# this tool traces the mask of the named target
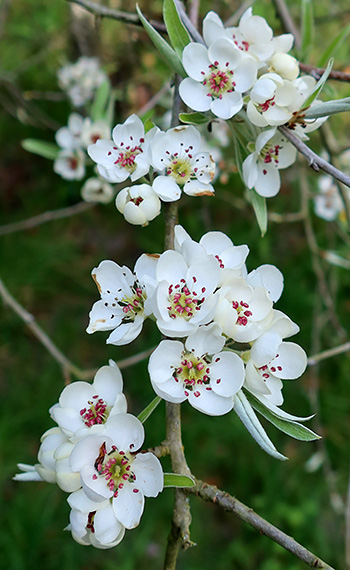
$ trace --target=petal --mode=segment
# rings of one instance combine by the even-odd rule
[[[248,188],[251,189],[254,187],[257,181],[259,173],[257,165],[257,153],[253,153],[248,155],[242,164],[243,176],[244,181]]]
[[[191,180],[187,182],[186,183],[183,189],[186,194],[190,196],[213,195],[214,193],[214,189],[212,185],[210,184],[205,184],[197,180]]]
[[[112,505],[108,504],[102,509],[97,510],[94,517],[94,536],[97,541],[103,545],[112,546],[111,543],[115,546],[120,543],[124,536],[125,532],[125,527],[116,518]]]
[[[213,42],[208,49],[208,57],[213,64],[216,60],[223,69],[227,68],[231,70],[235,69],[242,60],[243,59],[242,52],[240,52],[229,38],[225,37],[221,37]],[[227,67],[226,63],[230,63]]]
[[[282,293],[284,285],[284,280],[283,275],[279,269],[273,265],[265,264],[250,272],[247,278],[247,283],[254,287],[262,287],[266,289],[272,301],[275,302],[279,299]]]
[[[223,119],[228,119],[230,118],[240,111],[243,106],[243,102],[242,95],[237,92],[223,94],[222,99],[217,98],[213,100],[210,107],[212,112],[217,116]]]
[[[118,346],[124,345],[129,343],[136,339],[142,330],[144,317],[140,315],[135,318],[134,322],[127,322],[124,324],[120,324],[109,336],[106,341],[107,344],[112,344]]]
[[[113,444],[120,450],[127,452],[131,451],[134,452],[138,450],[142,446],[144,439],[144,429],[142,423],[134,416],[130,414],[119,414],[109,418],[107,423],[105,425],[105,431],[106,435],[113,439]]]
[[[233,78],[235,82],[235,89],[241,93],[248,91],[252,86],[256,80],[257,76],[257,63],[253,58],[247,57],[241,62],[235,70]]]
[[[190,78],[191,78],[197,82],[203,80],[208,73],[210,63],[208,55],[208,50],[203,44],[193,42],[184,47],[182,58],[182,62],[185,69]],[[181,92],[180,95],[182,97]]]
[[[154,191],[160,198],[162,200],[166,202],[170,202],[178,200],[181,196],[181,189],[175,181],[171,176],[158,176],[154,181],[152,187]]]
[[[123,382],[121,373],[118,367],[116,366],[104,366],[99,369],[96,374],[92,385],[95,389],[96,393],[102,398],[110,405],[114,404],[117,396],[123,389]]]
[[[255,189],[257,193],[264,197],[273,197],[279,192],[281,183],[280,179],[280,175],[277,168],[274,166],[265,165],[260,167],[260,173],[258,178],[255,184]]]
[[[171,378],[160,384],[156,384],[152,383],[152,387],[157,395],[166,401],[174,403],[181,403],[185,401],[187,397],[184,392],[183,382],[176,382],[174,378]]]
[[[132,114],[123,124],[117,125],[114,128],[112,134],[114,140],[118,148],[121,147],[131,145],[129,146],[133,147],[140,144],[140,139],[144,138],[144,126],[140,118],[136,115]]]
[[[162,340],[156,349],[151,355],[149,360],[148,369],[152,384],[162,384],[173,377],[174,369],[180,365],[182,352],[184,348],[183,344],[179,341]]]
[[[144,496],[141,490],[138,489],[136,484],[131,484],[126,482],[123,487],[124,488],[118,490],[118,496],[112,500],[112,504],[115,515],[122,525],[129,529],[135,528],[139,524],[144,508]]]
[[[231,352],[221,352],[213,356],[212,364],[210,366],[210,385],[215,393],[225,397],[233,396],[243,385],[245,373],[243,361],[241,359],[238,355]]]
[[[204,387],[203,386],[189,393],[188,401],[196,409],[210,416],[218,416],[223,415],[231,411],[233,407],[233,401],[232,397],[228,398],[223,397],[217,394],[208,386]]]
[[[200,357],[207,354],[215,353],[221,351],[225,344],[225,340],[222,334],[220,327],[215,323],[211,323],[210,325],[204,326],[200,326],[195,332],[188,336],[185,344],[187,351],[194,351],[196,355]]]
[[[302,375],[306,368],[307,364],[307,357],[305,351],[298,345],[294,343],[282,342],[278,349],[278,354],[270,363],[269,368],[274,375],[282,379],[295,379]]]
[[[161,464],[158,458],[151,453],[147,452],[147,453],[138,454],[133,462],[132,467],[133,472],[136,477],[135,481],[135,485],[142,490],[143,494],[148,497],[156,497],[163,489],[163,482],[164,478]]]
[[[179,89],[179,93],[181,98],[187,106],[194,110],[202,112],[208,111],[210,108],[212,99],[209,92],[207,87],[201,83],[190,78],[185,78],[180,84]]]

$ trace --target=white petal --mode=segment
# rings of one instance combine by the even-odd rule
[[[180,365],[182,352],[184,348],[183,344],[178,341],[162,340],[156,349],[151,355],[149,360],[148,369],[152,383],[161,384],[172,378],[174,369]]]
[[[203,85],[197,81],[190,78],[185,78],[180,84],[179,89],[179,93],[181,98],[187,106],[194,110],[202,112],[208,111],[210,108],[212,99],[208,90],[207,86]]]
[[[185,69],[190,78],[191,78],[197,82],[202,81],[209,72],[209,68],[210,62],[208,56],[208,51],[206,47],[199,43],[195,43],[193,42],[184,47],[182,58],[182,62]]]
[[[216,393],[222,396],[227,397],[233,396],[243,385],[245,372],[243,362],[239,356],[231,352],[222,352],[213,356],[212,364],[210,366],[210,377],[211,381],[210,384],[213,390]]]
[[[298,345],[294,343],[284,342],[278,347],[278,354],[272,361],[269,366],[269,368],[274,375],[282,379],[295,379],[302,375],[306,368],[307,364],[307,358],[304,350]]]
[[[255,184],[255,189],[257,193],[264,197],[273,197],[279,192],[280,188],[280,175],[277,168],[273,166],[265,165],[261,167],[261,172]]]
[[[177,201],[181,196],[181,189],[175,181],[171,176],[158,176],[154,181],[152,187],[155,193],[159,196],[162,201],[168,202]]]
[[[217,416],[224,415],[233,409],[233,401],[232,397],[228,398],[223,397],[217,394],[208,387],[201,386],[200,388],[196,389],[192,392],[190,392],[188,399],[190,404],[196,409],[210,416]]]
[[[144,496],[141,490],[138,489],[137,484],[131,484],[126,482],[123,487],[124,488],[118,490],[118,496],[114,498],[112,504],[115,515],[122,525],[129,529],[135,528],[139,524],[144,508]]]
[[[211,109],[214,114],[219,117],[223,119],[229,119],[241,110],[243,103],[242,95],[237,92],[223,94],[222,99],[217,98],[212,101],[211,105]]]
[[[95,531],[94,536],[99,543],[108,547],[113,545],[114,546],[120,543],[124,536],[125,532],[124,526],[117,520],[111,504],[108,504],[102,509],[97,510],[94,517],[94,529]]]
[[[138,454],[133,462],[132,467],[133,472],[136,477],[135,482],[136,487],[141,489],[144,495],[148,497],[156,497],[163,489],[163,472],[161,464],[158,458],[151,453],[147,452],[147,453]]]

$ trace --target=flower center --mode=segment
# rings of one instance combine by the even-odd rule
[[[70,170],[76,170],[78,166],[78,162],[77,158],[73,157],[69,157],[68,160],[68,166]]]
[[[200,392],[196,388],[197,385],[208,385],[210,382],[209,372],[210,374],[209,361],[205,356],[199,357],[195,356],[193,353],[183,352],[182,355],[181,365],[174,370],[173,376],[176,382],[182,382],[184,387],[184,392],[187,397],[192,390],[195,397],[200,397]],[[209,386],[205,389],[212,390]]]
[[[80,415],[84,423],[88,427],[98,424],[104,424],[108,417],[110,410],[105,401],[97,395],[94,395],[92,399],[88,401],[89,406],[87,409],[86,407],[80,410]]]
[[[125,168],[128,172],[132,174],[136,170],[136,166],[135,161],[137,155],[143,152],[140,146],[131,147],[127,146],[124,151],[119,152],[118,158],[113,163],[120,166],[120,167]],[[119,150],[115,147],[113,147],[114,150]]]
[[[121,450],[117,450],[116,446],[112,446],[112,451],[107,454],[105,443],[103,443],[99,451],[99,455],[96,460],[94,466],[98,474],[92,476],[95,481],[99,477],[103,477],[109,490],[112,492],[114,497],[118,497],[118,491],[123,488],[125,482],[135,483],[136,477],[130,468],[134,458],[130,455]],[[133,492],[137,493],[140,491],[134,487]]]
[[[248,323],[248,318],[252,316],[253,312],[249,310],[249,304],[241,300],[240,302],[236,301],[232,301],[232,307],[237,311],[238,315],[238,317],[236,323],[237,325],[246,326]]]
[[[263,103],[257,105],[258,111],[262,112],[266,112],[269,108],[275,105],[275,96],[271,97],[273,98],[268,99]]]
[[[181,279],[179,284],[169,286],[168,291],[168,299],[171,304],[167,307],[170,317],[174,319],[180,316],[181,317],[188,321],[194,316],[195,312],[200,310],[201,305],[205,299],[198,296],[197,292],[193,291],[190,291],[186,283],[185,279]],[[200,292],[203,293],[207,290],[203,287]],[[197,280],[194,276],[194,282]]]
[[[282,147],[279,145],[269,146],[268,144],[261,150],[260,155],[260,157],[266,165],[267,164],[271,164],[277,167],[278,167],[279,160],[278,158],[280,151]]]
[[[174,178],[177,184],[184,184],[192,177],[193,171],[191,163],[189,159],[183,158],[181,159],[174,156],[173,157],[169,164],[168,164],[166,173]]]
[[[236,84],[233,80],[233,70],[228,69],[229,63],[227,61],[225,65],[227,69],[223,70],[219,68],[219,62],[215,61],[214,64],[209,65],[210,72],[207,76],[203,70],[201,73],[206,76],[202,83],[203,85],[207,86],[209,91],[208,96],[221,99],[223,94],[232,92]]]
[[[94,522],[96,511],[91,511],[93,512],[89,512],[88,517],[88,521],[86,527],[86,529],[90,531],[91,533],[95,533]]]
[[[142,203],[144,199],[140,196],[136,197],[138,198],[134,198],[129,201],[133,202],[136,206],[138,206]]]
[[[265,365],[258,368],[258,369],[261,374],[261,375],[265,382],[267,382],[265,381],[271,377],[270,371],[273,375],[277,372],[282,371],[282,367],[280,365],[276,366],[272,366],[270,365],[274,362],[272,361],[280,355],[278,354],[277,354],[268,365]]]
[[[234,43],[239,50],[246,52],[249,50],[249,46],[250,47],[248,42],[243,40],[240,43],[237,39],[236,35],[234,34],[232,34],[232,36]]]

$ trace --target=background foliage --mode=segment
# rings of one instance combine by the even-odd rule
[[[55,130],[66,123],[70,108],[68,102],[59,95],[56,77],[57,68],[83,54],[98,54],[117,91],[116,122],[123,122],[131,112],[138,112],[169,78],[169,71],[156,54],[143,30],[110,20],[96,21],[85,14],[81,20],[64,0],[4,0],[0,7],[0,136],[2,141],[0,158],[1,224],[21,220],[48,210],[66,207],[79,201],[80,183],[69,183],[54,175],[51,162],[23,151],[20,140],[31,137],[53,140]],[[299,443],[269,427],[268,432],[279,450],[291,459],[281,464],[262,452],[234,414],[211,419],[183,405],[183,438],[190,466],[195,475],[230,492],[336,568],[344,568],[345,535],[344,516],[349,473],[349,355],[343,355],[324,361],[318,368],[310,368],[299,381],[285,383],[285,409],[300,416],[318,411],[311,428],[322,433],[323,442]],[[173,492],[167,489],[157,500],[148,499],[139,529],[129,533],[115,550],[99,551],[76,544],[62,529],[66,526],[69,510],[63,491],[44,483],[20,484],[11,480],[18,462],[35,463],[41,433],[53,425],[46,410],[56,402],[64,381],[60,368],[12,311],[2,306],[0,337],[1,410],[0,429],[3,501],[0,546],[2,562],[8,570],[59,569],[129,570],[161,567],[173,504]],[[110,358],[118,360],[157,344],[160,335],[148,321],[143,335],[126,347],[106,346],[103,333],[90,336],[85,333],[89,309],[98,296],[89,272],[104,258],[131,266],[142,251],[159,252],[163,249],[163,221],[161,216],[144,229],[129,226],[112,205],[98,206],[77,216],[44,224],[31,230],[1,236],[1,275],[7,287],[71,360],[84,369],[101,367]],[[349,325],[349,270],[321,262],[341,323],[334,327],[317,292],[317,280],[303,222],[277,223],[270,219],[267,235],[261,239],[251,206],[244,199],[244,191],[228,151],[223,160],[228,171],[216,183],[217,198],[183,198],[180,209],[180,221],[195,240],[211,228],[225,231],[236,244],[246,243],[250,246],[249,270],[263,263],[274,263],[285,275],[285,291],[277,306],[302,327],[295,340],[310,354],[344,343]],[[198,545],[180,557],[179,568],[258,570],[298,570],[304,564],[230,515],[191,496],[192,538]],[[315,32],[307,63],[316,64],[328,41],[350,21],[347,0],[333,2],[322,0],[314,4]],[[137,414],[153,398],[145,361],[123,372],[130,412]],[[281,193],[268,202],[269,213],[297,212],[300,204],[300,177],[296,168],[284,173]],[[310,201],[310,218],[322,249],[336,249],[347,257],[343,226],[315,218]],[[147,424],[146,446],[157,445],[164,437],[164,404],[160,405]],[[349,116],[332,117],[329,128],[342,150],[349,147]],[[264,16],[277,34],[282,29],[271,1],[257,0],[253,12]],[[211,8],[227,19],[240,5],[236,1],[201,2],[201,17]],[[161,0],[139,2],[144,15],[161,20]],[[350,86],[331,83],[326,92],[331,97],[350,96]],[[347,69],[348,40],[336,52],[336,69]],[[110,0],[109,6],[132,12],[135,3]],[[288,2],[296,23],[300,23],[300,2]],[[315,190],[316,175],[307,170],[303,158],[299,162]],[[156,118],[162,116],[168,103],[166,96],[155,109]],[[313,138],[311,147],[319,151],[322,142],[318,133]]]

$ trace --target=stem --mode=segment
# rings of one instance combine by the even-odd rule
[[[346,342],[346,343],[336,347],[323,351],[308,358],[308,366],[313,366],[323,360],[334,356],[346,352],[350,351],[350,342]]]

